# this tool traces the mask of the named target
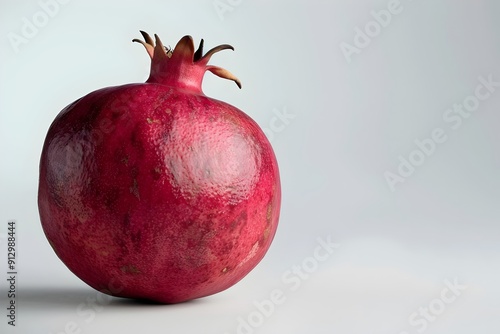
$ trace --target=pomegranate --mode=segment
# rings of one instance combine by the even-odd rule
[[[225,49],[234,49],[229,45],[220,45],[203,54],[203,39],[195,52],[192,36],[184,36],[173,49],[164,47],[157,34],[154,39],[142,31],[144,40],[133,39],[144,45],[151,59],[150,75],[146,82],[106,88],[94,91],[70,104],[59,113],[49,128],[41,154],[38,199],[40,218],[45,235],[57,255],[76,276],[95,289],[114,296],[148,300],[163,303],[177,303],[217,293],[237,283],[259,263],[269,248],[277,229],[281,196],[278,166],[272,147],[259,126],[245,113],[233,106],[206,96],[201,89],[202,79],[207,70],[220,77],[232,80],[241,88],[240,81],[227,70],[208,64],[212,54]]]

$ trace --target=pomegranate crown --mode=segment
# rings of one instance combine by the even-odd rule
[[[201,93],[201,85],[204,74],[207,70],[222,78],[234,81],[239,88],[241,88],[241,83],[238,78],[228,71],[222,68],[208,64],[211,56],[217,52],[227,49],[235,50],[232,46],[227,44],[220,45],[213,48],[203,55],[204,40],[202,39],[197,50],[194,50],[194,43],[192,37],[188,35],[184,36],[177,44],[174,49],[168,48],[163,45],[159,37],[155,34],[155,41],[150,35],[143,31],[140,31],[145,41],[138,39],[133,39],[133,42],[141,43],[146,49],[151,59],[151,71],[147,82],[179,86],[188,89],[197,91]]]

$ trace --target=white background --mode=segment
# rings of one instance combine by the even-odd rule
[[[380,27],[371,13],[387,9],[391,0],[265,1],[221,0],[227,11],[217,11],[213,0],[165,1],[122,1],[72,0],[51,8],[53,16],[45,15],[39,1],[0,1],[0,175],[1,286],[0,332],[5,333],[297,333],[389,334],[440,333],[498,333],[500,329],[500,227],[500,173],[499,124],[500,90],[498,86],[459,124],[442,118],[454,104],[471,103],[480,77],[500,83],[500,2],[492,0],[402,0],[390,20]],[[207,73],[203,85],[206,95],[229,102],[245,111],[270,133],[281,169],[283,198],[280,226],[270,251],[258,267],[236,286],[214,296],[178,305],[150,305],[100,296],[68,271],[51,250],[40,226],[36,202],[39,157],[45,134],[52,120],[63,107],[88,92],[107,86],[143,81],[148,77],[149,59],[142,46],[130,42],[139,36],[139,29],[160,35],[165,45],[173,46],[185,33],[205,40],[206,49],[225,42],[233,45],[236,52],[226,51],[213,56],[211,63],[228,69],[242,80],[243,89]],[[18,303],[16,328],[7,325],[6,236],[8,219],[17,220],[18,256]],[[411,159],[419,165],[391,189],[384,173],[397,173],[401,159]],[[441,129],[445,139],[423,157],[415,141],[427,141],[435,129]],[[339,246],[326,260],[314,258],[319,239],[335,241]],[[346,58],[340,46],[358,47],[357,52]],[[356,36],[356,29],[371,29],[369,40]],[[26,21],[39,24],[36,32],[26,35]],[[279,305],[268,300],[276,289],[282,293]],[[446,281],[461,285],[455,293],[448,289]],[[309,271],[305,277],[293,273],[294,267]],[[275,113],[292,115],[281,124]],[[12,43],[13,38],[27,38],[20,44]],[[263,312],[256,305],[267,305]]]

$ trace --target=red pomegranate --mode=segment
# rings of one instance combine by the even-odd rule
[[[201,90],[202,79],[206,70],[235,82],[241,88],[239,80],[226,70],[207,64],[213,54],[223,49],[234,49],[229,45],[220,45],[203,54],[203,39],[195,53],[191,36],[184,36],[172,50],[164,47],[157,35],[154,40],[148,34],[141,32],[145,40],[133,40],[143,44],[152,60],[150,75],[147,82],[100,89],[82,97],[62,110],[49,128],[41,155],[38,203],[42,227],[49,242],[57,255],[75,275],[97,290],[116,296],[150,300],[162,303],[176,303],[217,293],[235,284],[253,269],[266,253],[276,232],[280,209],[281,194],[278,167],[271,145],[258,125],[242,111],[228,104],[205,96]]]

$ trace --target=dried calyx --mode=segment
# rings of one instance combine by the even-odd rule
[[[189,89],[201,91],[201,83],[204,74],[207,70],[222,78],[232,80],[241,88],[241,81],[230,72],[222,68],[208,64],[212,55],[222,50],[229,49],[234,50],[233,46],[226,44],[220,45],[213,48],[203,55],[204,40],[202,39],[197,50],[194,50],[194,43],[191,36],[184,36],[177,44],[174,49],[166,48],[162,43],[159,37],[155,34],[155,41],[150,35],[143,31],[140,31],[145,41],[138,39],[133,39],[134,42],[141,43],[146,49],[151,59],[151,71],[150,76],[147,82],[174,85]]]

